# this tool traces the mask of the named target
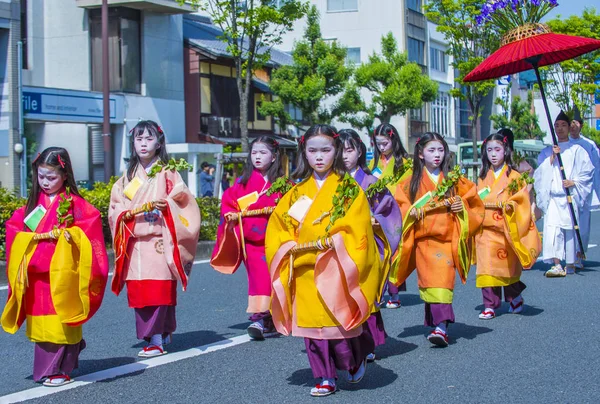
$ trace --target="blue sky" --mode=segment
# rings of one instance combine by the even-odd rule
[[[552,19],[557,16],[555,15],[559,15],[563,18],[567,18],[571,15],[580,15],[585,7],[594,7],[593,1],[585,0],[558,0],[558,6],[551,11],[546,17],[545,19]],[[600,4],[595,7],[597,13],[600,12]]]

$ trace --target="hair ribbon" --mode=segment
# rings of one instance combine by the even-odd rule
[[[277,140],[273,140],[274,145],[277,147],[279,146],[279,142]]]
[[[305,140],[305,136],[303,134],[300,139],[300,143],[303,144]]]
[[[394,134],[392,129],[388,129],[388,132],[387,133],[390,138],[394,135],[392,134]]]
[[[334,139],[338,137],[339,137],[339,133],[334,133],[333,136]]]
[[[157,125],[157,130],[159,134],[164,134],[163,130],[162,130],[161,126]]]
[[[60,165],[63,169],[65,168],[65,164],[60,155],[61,154],[57,155],[57,158]]]
[[[507,136],[504,136],[503,140],[503,144],[504,142],[506,145],[507,141]]]

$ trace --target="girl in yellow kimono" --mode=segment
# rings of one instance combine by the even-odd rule
[[[432,344],[444,347],[448,345],[447,325],[455,321],[452,304],[456,270],[458,270],[461,281],[465,284],[470,264],[470,240],[479,228],[483,220],[484,211],[482,202],[477,193],[475,184],[463,177],[459,167],[455,167],[452,171],[448,171],[449,151],[448,146],[442,136],[436,133],[428,132],[416,141],[412,175],[399,183],[395,196],[403,215],[403,231],[400,247],[395,257],[390,276],[390,282],[397,284],[404,282],[416,267],[420,294],[425,303],[425,325],[436,328],[427,337]]]
[[[271,305],[272,318],[277,331],[283,334],[304,337],[307,353],[314,377],[320,380],[311,391],[312,396],[323,396],[335,393],[336,387],[337,369],[348,371],[348,380],[353,383],[360,382],[366,370],[366,357],[375,347],[370,333],[363,332],[363,325],[375,308],[384,280],[384,270],[374,236],[368,199],[356,181],[346,174],[342,154],[344,148],[334,127],[326,125],[314,125],[300,138],[298,164],[292,178],[303,180],[283,196],[269,220],[266,237],[266,255],[273,286]]]
[[[6,332],[13,334],[26,322],[26,336],[35,343],[33,373],[34,382],[43,381],[44,386],[57,387],[71,382],[70,373],[78,367],[79,354],[86,346],[82,333],[82,324],[88,321],[98,310],[103,298],[108,272],[108,262],[104,240],[100,212],[80,196],[75,182],[70,158],[66,148],[51,147],[44,150],[32,163],[33,185],[26,205],[16,211],[6,224],[6,243],[9,291],[8,300],[2,314],[1,323]]]
[[[478,185],[479,194],[485,205],[485,215],[482,228],[475,238],[476,247],[477,275],[476,286],[482,289],[484,309],[479,315],[480,319],[488,320],[495,318],[495,310],[501,306],[502,289],[504,289],[505,301],[510,303],[509,313],[519,314],[523,309],[524,300],[521,295],[526,286],[520,279],[523,267],[530,268],[535,262],[541,250],[541,241],[531,214],[531,206],[528,189],[528,174],[519,174],[513,166],[510,139],[499,133],[487,137],[482,146],[482,168]]]
[[[376,127],[373,133],[374,153],[374,159],[369,167],[375,177],[387,182],[387,186],[393,196],[396,190],[397,184],[403,179],[410,175],[410,170],[407,163],[408,154],[402,143],[400,136],[396,128],[392,125],[388,123],[383,123]],[[390,297],[387,301],[382,302],[382,307],[390,309],[398,309],[401,305],[399,294],[400,291],[406,291],[406,285],[402,283],[399,287],[388,282],[386,288]]]

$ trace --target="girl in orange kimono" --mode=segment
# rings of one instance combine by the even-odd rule
[[[252,323],[246,331],[254,339],[260,340],[277,334],[272,322],[270,311],[271,281],[265,257],[265,236],[267,224],[271,211],[268,209],[274,207],[281,196],[280,192],[268,193],[272,184],[276,179],[284,176],[278,142],[269,136],[262,136],[251,142],[250,151],[241,178],[223,194],[221,206],[221,222],[218,228],[217,239],[210,262],[214,269],[222,273],[229,274],[235,273],[243,261],[246,268],[248,279],[248,301],[247,312],[252,314],[249,319]],[[252,212],[256,214],[246,215]]]
[[[330,395],[336,391],[337,369],[348,371],[348,382],[359,383],[366,371],[367,355],[374,350],[373,337],[362,328],[375,308],[385,277],[385,267],[382,263],[373,232],[369,203],[362,189],[350,175],[346,174],[342,154],[343,146],[335,129],[328,125],[314,125],[301,137],[297,168],[292,175],[294,179],[304,179],[282,197],[268,222],[265,249],[273,286],[271,305],[272,318],[276,328],[281,334],[303,337],[313,376],[320,380],[310,393],[314,396]]]
[[[482,230],[475,236],[476,250],[477,272],[476,286],[482,289],[484,309],[479,315],[480,319],[488,320],[495,318],[495,310],[501,306],[502,289],[504,289],[505,301],[510,303],[509,313],[522,313],[524,301],[521,294],[526,287],[520,278],[523,267],[530,268],[535,262],[541,250],[541,241],[531,214],[531,206],[527,181],[513,168],[510,138],[499,133],[488,136],[484,141],[481,152],[482,158],[482,168],[478,185],[479,194],[485,205],[485,214]]]
[[[373,175],[378,178],[382,179],[387,177],[398,176],[403,169],[403,166],[408,158],[408,153],[404,147],[397,129],[392,125],[388,123],[383,123],[376,127],[373,133],[372,141],[375,146],[374,151],[374,159],[370,166]],[[393,309],[398,309],[401,305],[399,294],[400,291],[406,291],[406,286],[404,283],[398,286],[389,282],[385,285],[389,295],[387,301],[382,302],[382,307]],[[411,173],[407,170],[397,181],[388,183],[388,188],[393,195],[399,182]]]
[[[115,267],[111,290],[118,295],[126,284],[129,306],[135,310],[137,338],[146,340],[148,344],[137,355],[141,357],[150,357],[164,354],[163,345],[169,343],[176,326],[177,283],[180,282],[183,290],[187,287],[188,277],[193,265],[200,227],[200,212],[196,201],[177,171],[181,164],[169,159],[166,149],[165,135],[160,127],[153,121],[141,121],[132,129],[131,152],[127,171],[113,186],[108,215],[114,243],[115,255]]]
[[[1,317],[2,328],[7,332],[15,333],[26,320],[27,325],[26,336],[35,343],[33,374],[34,381],[43,381],[44,386],[57,387],[71,382],[69,375],[78,365],[79,353],[87,346],[82,337],[82,324],[86,322],[96,313],[103,299],[108,272],[108,262],[103,234],[100,212],[80,196],[74,178],[70,157],[65,148],[51,147],[44,150],[32,163],[33,185],[26,205],[16,211],[6,224],[7,271],[9,287],[8,300]]]
[[[449,153],[448,146],[442,136],[436,133],[428,132],[416,141],[412,175],[399,183],[395,196],[403,215],[403,231],[400,247],[395,257],[390,276],[390,282],[397,284],[403,283],[416,267],[421,298],[425,303],[425,325],[435,327],[427,338],[432,344],[444,347],[448,345],[447,325],[456,321],[452,306],[456,270],[461,280],[465,284],[470,264],[470,240],[479,228],[483,220],[484,211],[482,202],[477,193],[475,184],[463,177],[459,167],[455,167],[450,173],[448,169]]]

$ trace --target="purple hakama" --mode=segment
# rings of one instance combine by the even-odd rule
[[[344,339],[329,340],[305,338],[306,351],[313,374],[314,378],[322,378],[337,379],[337,373],[336,369],[347,371],[359,367],[369,353],[373,352],[374,348],[374,343],[370,333],[364,331],[361,335],[357,337]]]
[[[33,375],[34,381],[39,382],[48,377],[62,374],[69,375],[74,369],[78,368],[78,360],[80,352],[87,346],[83,338],[79,343],[68,345],[56,344],[48,342],[39,342],[35,344],[34,354]]]
[[[376,311],[369,317],[364,328],[364,332],[368,332],[371,336],[374,342],[375,347],[382,345],[385,343],[386,334],[382,317],[380,311]]]
[[[455,323],[455,317],[451,303],[425,303],[425,318],[424,325],[434,327],[438,326],[442,322]]]
[[[149,306],[142,308],[136,308],[135,313],[137,337],[139,339],[143,339],[149,342],[151,337],[157,334],[161,334],[164,338],[176,330],[176,306]]]
[[[523,282],[519,281],[510,285],[502,287],[488,287],[482,288],[483,302],[485,308],[498,309],[501,305],[502,289],[504,289],[504,293],[505,301],[510,303],[522,293],[526,286]]]

